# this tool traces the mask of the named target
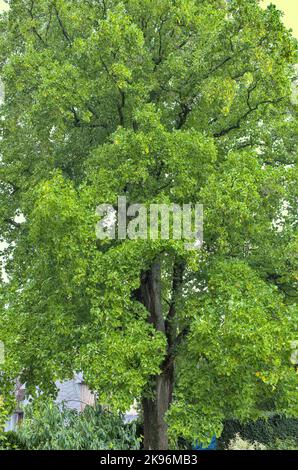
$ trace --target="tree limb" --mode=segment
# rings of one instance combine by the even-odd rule
[[[72,41],[60,17],[57,7],[55,3],[53,3],[54,11],[55,9],[55,14],[62,32],[64,37],[71,46],[72,42]]]
[[[251,114],[255,111],[258,110],[261,105],[272,104],[277,104],[277,103],[282,101],[286,97],[282,97],[275,100],[269,100],[271,99],[261,101],[254,106],[249,108],[243,115],[238,118],[237,122],[225,128],[220,131],[213,134],[215,138],[223,137],[224,136],[233,130],[239,129],[241,126],[243,120],[244,120]]]

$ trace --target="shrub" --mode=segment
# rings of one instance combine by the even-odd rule
[[[19,438],[17,432],[13,431],[9,431],[4,434],[4,438],[5,438],[2,442],[2,446],[0,446],[0,450],[26,450],[26,448]]]
[[[230,442],[238,435],[244,440],[251,443],[256,442],[263,444],[267,447],[278,448],[271,446],[281,445],[282,442],[292,442],[292,446],[298,446],[298,419],[285,417],[280,415],[275,415],[265,419],[266,418],[259,419],[254,422],[251,421],[244,424],[237,420],[229,420],[225,421],[223,432],[219,440],[219,448],[224,449],[228,448]]]
[[[59,406],[51,402],[30,405],[25,408],[25,418],[23,422],[19,427],[17,431],[17,435],[21,445],[29,450],[100,450],[111,449],[118,450],[139,449],[139,440],[136,434],[136,423],[125,424],[122,416],[105,411],[100,407],[94,408],[89,406],[81,413],[67,408],[63,405]]]
[[[266,450],[266,447],[262,444],[255,442],[252,443],[246,440],[242,439],[240,435],[236,433],[236,435],[230,442],[228,446],[228,450]]]
[[[5,406],[4,400],[2,396],[0,394],[0,449],[2,449],[6,448],[6,436],[4,432],[5,425],[8,417],[8,412],[6,407]]]

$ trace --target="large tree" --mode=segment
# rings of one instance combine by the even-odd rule
[[[257,0],[10,0],[10,9],[1,19],[0,70],[6,91],[5,103],[1,108],[1,235],[8,245],[3,253],[9,282],[3,283],[0,333],[7,348],[1,383],[19,375],[32,393],[36,386],[48,393],[54,393],[54,382],[71,376],[74,370],[81,370],[89,387],[98,393],[100,401],[124,412],[136,399],[143,409],[145,448],[165,449],[180,436],[207,442],[214,433],[220,434],[224,417],[254,418],[268,407],[297,414],[294,393],[297,377],[289,359],[297,320],[297,186],[295,102],[291,101],[297,44],[282,24],[280,12],[272,5],[263,10]],[[183,240],[97,240],[95,207],[102,202],[117,206],[118,196],[125,196],[130,203],[200,203],[204,205],[204,243],[201,250],[187,250]]]

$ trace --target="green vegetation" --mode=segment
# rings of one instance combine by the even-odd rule
[[[237,435],[246,441],[260,443],[266,446],[266,448],[280,448],[283,446],[284,449],[298,447],[298,419],[290,418],[278,415],[269,417],[266,419],[259,419],[254,422],[249,422],[244,424],[236,420],[229,420],[224,423],[224,429],[219,441],[219,448],[224,449],[228,447],[230,441]]]
[[[3,399],[0,395],[0,447],[4,445],[5,441],[5,433],[4,435],[5,424],[8,416],[6,408],[5,408]]]
[[[120,450],[135,450],[139,449],[140,444],[136,434],[136,426],[134,423],[130,424],[124,424],[122,416],[112,414],[99,408],[87,407],[82,413],[57,405],[49,401],[27,406],[25,409],[26,418],[22,424],[20,424],[16,431],[7,434],[7,445],[13,449],[38,450],[103,450],[107,449]]]

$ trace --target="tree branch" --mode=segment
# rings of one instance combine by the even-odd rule
[[[261,105],[272,104],[277,104],[277,103],[282,101],[286,97],[282,97],[275,100],[269,100],[271,99],[261,101],[254,106],[253,107],[249,106],[249,108],[243,115],[238,118],[237,122],[233,124],[228,127],[221,130],[212,135],[216,138],[222,137],[232,131],[240,128],[243,120],[244,120],[251,114],[255,111],[258,110]]]
[[[73,107],[71,110],[71,112],[74,117],[74,123],[75,127],[82,128],[100,128],[107,129],[107,126],[103,124],[97,123],[83,123],[80,119],[77,112]],[[89,109],[88,106],[87,108]],[[92,112],[91,109],[90,111]]]
[[[117,104],[118,113],[119,115],[120,124],[123,128],[124,127],[125,121],[124,115],[125,99],[125,93],[121,90],[119,89],[120,96],[121,98],[121,102]]]
[[[53,3],[53,5],[58,22],[64,37],[71,46],[72,42],[72,41],[60,17],[57,7],[55,3]]]
[[[35,27],[33,26],[31,29],[32,31],[42,44],[46,47],[48,47],[48,45],[44,39],[42,37]],[[34,6],[35,4],[35,0],[32,0],[31,3],[30,8],[28,11],[30,16],[33,21],[35,20],[33,13]]]
[[[173,269],[172,288],[171,299],[168,314],[165,322],[165,326],[166,334],[168,342],[168,348],[169,352],[171,351],[174,343],[175,342],[176,332],[175,318],[176,314],[176,306],[177,298],[181,292],[183,281],[183,277],[185,269],[185,263],[182,259],[177,259],[174,263]]]

